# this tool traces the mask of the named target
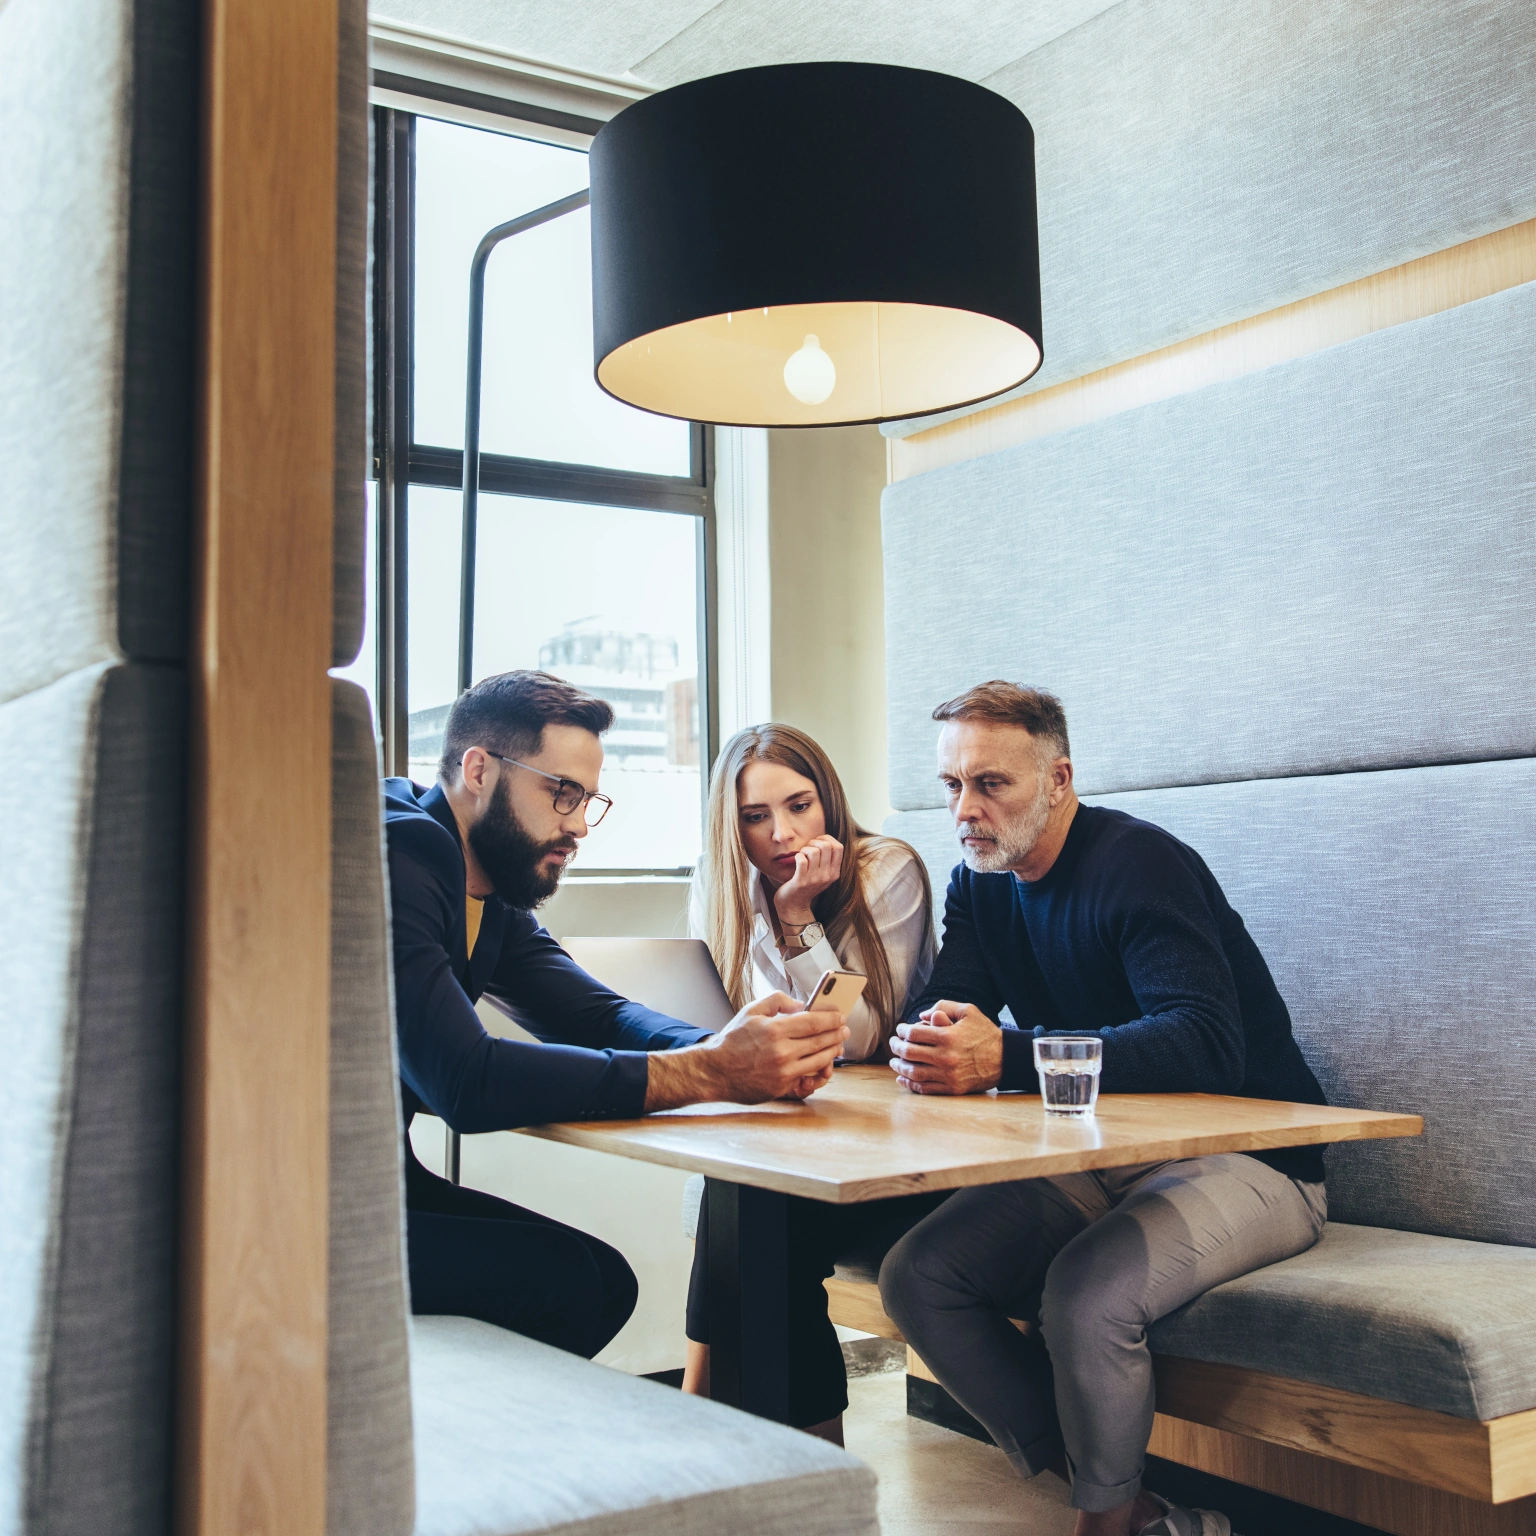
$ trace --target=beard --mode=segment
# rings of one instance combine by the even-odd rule
[[[972,822],[957,823],[957,837],[976,837],[988,839],[979,846],[963,845],[962,856],[968,868],[977,873],[1000,873],[1012,870],[1027,859],[1045,828],[1050,815],[1049,784],[1044,773],[1039,778],[1036,795],[1032,803],[1015,817],[990,831]]]
[[[504,777],[498,784],[488,810],[469,828],[468,840],[479,863],[495,887],[496,894],[511,907],[531,911],[549,899],[556,891],[566,865],[547,866],[543,861],[550,852],[576,849],[575,839],[565,835],[541,844],[526,831],[511,808],[508,782]]]

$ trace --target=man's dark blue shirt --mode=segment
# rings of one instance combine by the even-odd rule
[[[995,1020],[1005,1004],[1018,1027],[1004,1030],[1003,1090],[1036,1087],[1031,1041],[1037,1032],[1097,1033],[1103,1038],[1103,1092],[1205,1092],[1318,1104],[1326,1101],[1292,1034],[1290,1016],[1259,949],[1199,854],[1158,827],[1112,809],[1079,805],[1056,863],[1041,880],[1023,883],[1010,873],[982,874],[958,865],[948,887],[942,950],[923,994],[908,1007],[909,1019],[943,999],[973,1004]],[[1254,1154],[1292,1178],[1322,1180],[1322,1151],[1307,1147]]]
[[[473,957],[466,955],[466,870],[455,819],[440,785],[424,790],[405,778],[384,780],[385,822],[390,879],[395,996],[405,1125],[418,1110],[438,1116],[459,1132],[480,1132],[569,1119],[624,1118],[642,1115],[648,1078],[647,1052],[695,1043],[708,1033],[628,1001],[596,981],[572,961],[530,912],[512,908],[493,895],[486,899]],[[473,1006],[483,995],[544,1044],[493,1036],[484,1029]]]

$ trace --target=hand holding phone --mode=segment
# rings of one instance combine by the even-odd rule
[[[867,985],[867,977],[861,974],[842,970],[830,970],[823,972],[806,1006],[807,1011],[830,1010],[836,1011],[846,1019]]]

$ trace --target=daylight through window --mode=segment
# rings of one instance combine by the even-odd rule
[[[609,701],[617,718],[606,738],[602,785],[615,809],[587,838],[574,871],[663,871],[692,866],[700,846],[702,779],[708,764],[707,552],[711,519],[702,429],[635,410],[604,395],[593,382],[588,218],[585,209],[502,243],[487,265],[480,495],[474,569],[473,680],[521,666],[543,668]],[[379,626],[379,713],[389,769],[427,783],[435,772],[446,715],[458,692],[466,333],[469,261],[487,229],[584,187],[588,157],[578,150],[378,108],[375,269],[376,474],[380,529],[377,588],[387,621]]]

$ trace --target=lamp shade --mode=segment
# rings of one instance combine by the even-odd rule
[[[590,156],[595,368],[599,387],[625,402],[658,414],[731,425],[807,426],[890,420],[972,403],[1008,390],[1032,376],[1043,358],[1032,128],[1014,104],[979,85],[933,72],[884,65],[821,63],[752,68],[689,82],[628,106],[597,133]]]

